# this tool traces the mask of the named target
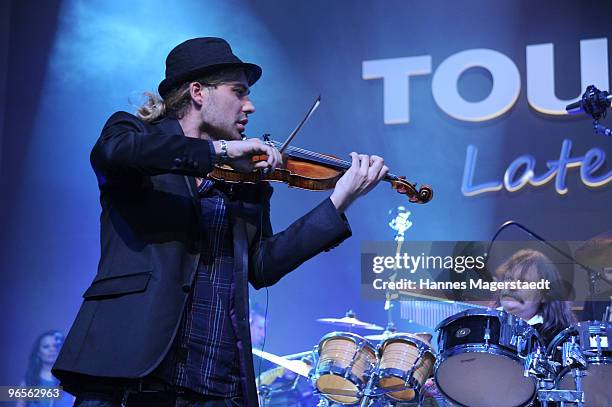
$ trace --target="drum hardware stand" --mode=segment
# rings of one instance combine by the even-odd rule
[[[351,373],[353,365],[355,364],[357,358],[360,354],[361,351],[365,345],[365,341],[361,341],[357,346],[354,354],[351,360],[346,369],[344,376],[345,379],[348,379]]]
[[[315,345],[312,350],[313,360],[313,368],[310,370],[308,378],[315,390],[315,394],[319,394],[319,390],[316,386],[316,372],[318,371],[318,367],[320,362],[319,354],[318,352],[319,346]],[[319,402],[316,407],[328,407],[329,403],[325,397],[319,397]]]
[[[317,405],[317,407],[329,407],[329,401],[324,397],[319,397],[319,401]]]
[[[524,351],[527,344],[527,340],[525,339],[523,335],[513,335],[510,342],[511,344],[516,346],[518,353],[519,356],[523,356],[523,351]],[[528,354],[527,357],[531,357],[531,354]]]
[[[379,376],[379,369],[377,365],[372,372],[370,376],[366,386],[362,393],[362,397],[361,401],[359,405],[361,407],[368,407],[371,398],[374,394],[373,390],[375,378]]]
[[[570,343],[563,343],[563,362],[564,366],[577,365],[572,370],[572,374],[574,378],[576,393],[580,393],[582,396],[578,402],[578,407],[583,407],[584,397],[582,389],[582,379],[586,374],[583,369],[588,368],[588,363],[580,347],[576,342],[576,337],[572,336]],[[565,407],[563,401],[560,407]]]
[[[427,351],[427,350],[422,344],[418,344],[419,353],[413,364],[405,381],[405,386],[412,388],[410,381],[412,381],[414,372],[419,364],[422,358]],[[420,388],[418,399],[418,407],[422,406],[424,399],[424,392]]]
[[[576,389],[576,393],[580,394],[583,397],[580,397],[580,401],[577,402],[578,406],[579,407],[583,407],[584,399],[584,393],[582,387],[582,379],[585,375],[586,377],[586,373],[583,369],[575,368],[574,367],[573,372],[574,380]],[[565,407],[563,402],[561,406],[561,407]]]
[[[549,401],[555,402],[559,402],[561,407],[565,407],[567,402],[576,403],[578,407],[583,407],[585,402],[584,397],[584,392],[582,388],[582,379],[586,374],[584,370],[589,366],[580,347],[576,342],[576,337],[572,336],[571,342],[567,342],[563,343],[562,352],[562,365],[565,367],[573,366],[571,370],[574,377],[574,381],[576,390],[561,390],[551,389],[550,381],[542,378],[538,378],[538,398],[542,403],[542,407],[547,407]]]
[[[601,343],[602,339],[598,332],[588,332],[596,334],[595,340],[597,345],[597,356],[601,357],[603,353],[602,354],[602,350]]]
[[[313,358],[313,365],[312,363],[313,368],[310,371],[308,379],[313,383],[315,382],[314,378],[319,365],[320,360],[318,356],[318,350],[319,346],[315,345],[312,352]]]
[[[419,353],[416,359],[415,359],[411,368],[404,383],[405,386],[407,387],[411,385],[410,381],[413,379],[413,374],[421,360],[421,359],[426,352],[427,350],[422,345],[418,344]]]
[[[259,394],[262,400],[264,400],[264,401],[263,405],[267,404],[267,401],[269,401],[271,389],[266,385],[260,385],[258,389],[259,390]]]
[[[560,407],[566,407],[566,403],[576,403],[577,407],[584,407],[584,393],[582,389],[582,378],[585,374],[584,370],[574,367],[573,372],[575,380],[576,390],[566,390],[554,389],[555,385],[554,381],[548,378],[540,377],[536,374],[537,384],[538,384],[537,397],[540,402],[542,407],[548,407],[548,402],[555,402],[559,403]]]
[[[586,360],[582,351],[579,346],[576,342],[576,338],[577,337],[573,336],[570,342],[563,343],[562,356],[563,366],[569,366],[577,364],[582,368],[587,368],[588,364]]]
[[[553,384],[546,380],[539,380],[539,388],[537,391],[537,395],[538,399],[541,403],[542,407],[548,407],[548,402],[559,402],[561,407],[566,407],[566,403],[576,403],[578,407],[584,407],[584,391],[558,390],[548,389]]]
[[[525,359],[525,364],[524,377],[534,377],[537,382],[537,397],[543,407],[548,407],[548,402],[561,402],[561,407],[565,407],[565,402],[580,402],[583,398],[583,392],[564,390],[560,390],[554,389],[555,385],[554,380],[550,379],[554,376],[555,371],[553,363],[542,353],[539,347],[536,352],[528,354]],[[579,404],[580,407],[583,405]]]
[[[320,346],[316,345],[313,347],[312,354],[312,363],[313,369],[311,369],[311,373],[312,371],[316,371],[317,366],[318,368],[319,359],[318,355],[319,357],[318,351],[319,347]]]
[[[554,377],[555,371],[555,362],[550,361],[545,354],[541,350],[538,346],[536,353],[529,353],[525,358],[525,364],[524,377],[535,377],[538,381],[543,380],[549,377]]]
[[[380,391],[383,389],[374,390],[374,384],[376,381],[380,374],[379,366],[376,366],[372,372],[365,388],[361,393],[361,400],[359,406],[362,407],[368,407],[373,397],[377,397],[390,392],[389,390]],[[416,366],[427,350],[426,348],[419,347],[419,354],[415,360],[406,380],[404,384],[407,389],[412,389],[408,385],[412,378]],[[419,391],[418,407],[421,407],[424,399],[423,393]]]

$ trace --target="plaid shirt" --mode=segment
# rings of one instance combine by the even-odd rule
[[[172,350],[162,363],[158,371],[162,378],[174,385],[184,387],[202,394],[223,397],[233,397],[241,394],[240,379],[240,367],[236,336],[231,314],[234,310],[233,245],[231,230],[226,208],[224,195],[215,188],[213,181],[205,180],[199,188],[199,192],[202,216],[202,242],[200,258],[196,276]]]

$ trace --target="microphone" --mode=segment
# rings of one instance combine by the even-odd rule
[[[601,91],[593,85],[589,85],[579,101],[570,104],[566,106],[566,111],[570,114],[581,114],[585,113],[591,115],[595,120],[599,120],[602,116],[605,117],[606,113],[606,109],[610,108],[612,103],[612,95],[607,91]]]

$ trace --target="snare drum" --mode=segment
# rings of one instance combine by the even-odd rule
[[[579,373],[585,374],[582,378],[582,388],[584,392],[586,407],[600,407],[612,405],[612,386],[610,385],[612,376],[612,323],[593,321],[583,321],[575,324],[558,334],[552,342],[549,351],[549,359],[562,363],[565,358],[567,365],[560,369],[556,379],[560,389],[567,390],[576,390],[573,367],[579,367]],[[569,360],[570,352],[581,354],[586,362],[586,367]],[[577,349],[571,349],[574,345]]]
[[[315,367],[313,379],[317,388],[324,396],[337,403],[348,405],[358,403],[361,397],[360,393],[363,389],[369,378],[371,372],[377,362],[375,349],[366,339],[353,333],[333,332],[323,337],[318,346],[318,361]]]
[[[400,391],[391,391],[385,395],[393,400],[408,401],[418,398],[422,386],[432,373],[435,357],[431,350],[431,345],[420,336],[411,334],[397,333],[384,340],[380,346],[379,351],[380,362],[379,369],[379,388],[387,390],[408,389]]]
[[[441,392],[452,401],[461,405],[473,407],[512,407],[528,405],[536,395],[536,379],[524,377],[524,359],[530,353],[541,347],[537,332],[523,320],[503,311],[491,309],[469,309],[448,318],[440,323],[436,329],[439,333],[438,342],[439,355],[434,368],[434,379]]]

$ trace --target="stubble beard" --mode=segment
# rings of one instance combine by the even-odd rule
[[[217,114],[215,100],[213,94],[209,93],[210,97],[206,106],[203,107],[202,122],[200,126],[200,132],[206,134],[212,140],[241,140],[242,138],[235,127],[235,123],[227,124],[229,123],[218,123],[217,117],[221,115]]]
[[[211,140],[241,140],[242,138],[240,134],[235,130],[226,129],[222,126],[217,126],[211,123],[203,122],[200,126],[200,132],[208,135]]]

